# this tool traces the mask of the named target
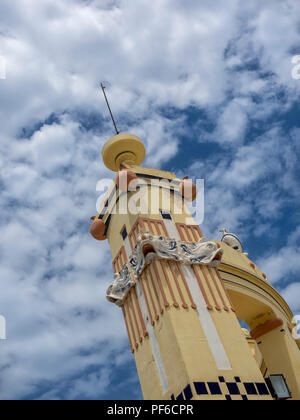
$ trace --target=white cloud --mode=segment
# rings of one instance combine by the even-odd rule
[[[282,280],[289,281],[291,280],[300,273],[300,249],[296,247],[284,247],[270,256],[266,256],[259,261],[259,265],[261,268],[268,276],[274,284]]]
[[[295,315],[300,315],[300,284],[299,282],[295,282],[291,284],[287,287],[287,288],[281,291],[281,292],[283,296],[289,304],[291,308]]]
[[[273,253],[268,252],[263,256],[260,259],[258,263],[260,267],[277,287],[290,306],[295,315],[299,315],[300,311],[300,282],[298,281],[300,274],[300,249],[299,245],[300,235],[300,228],[299,226],[288,236],[286,245],[281,248],[277,251],[271,252]]]
[[[219,118],[217,130],[212,135],[212,139],[217,139],[221,143],[236,142],[243,143],[248,123],[247,108],[248,103],[245,103],[245,100],[235,99],[228,103]]]
[[[288,110],[300,89],[291,76],[291,50],[299,44],[298,17],[299,5],[293,0],[279,3],[255,1],[247,4],[232,0],[225,2],[165,0],[131,2],[127,1],[31,0],[0,1],[0,53],[7,61],[7,80],[0,80],[0,166],[1,178],[0,313],[8,318],[8,340],[0,343],[1,398],[21,398],[34,393],[40,398],[100,398],[111,381],[111,374],[117,365],[133,364],[120,311],[105,301],[105,291],[113,276],[107,244],[97,244],[88,236],[89,219],[95,212],[97,179],[113,176],[101,163],[100,149],[105,140],[113,133],[99,86],[101,80],[110,82],[108,93],[120,129],[140,135],[145,142],[148,152],[146,165],[161,166],[187,146],[180,144],[181,135],[188,132],[187,119],[180,115],[167,118],[162,111],[185,110],[191,106],[207,114],[213,125],[213,134],[199,131],[194,140],[218,142],[226,151],[199,164],[199,156],[194,156],[194,165],[186,171],[198,175],[203,170],[210,188],[207,198],[207,230],[213,236],[218,227],[243,230],[245,236],[251,228],[246,222],[255,211],[263,217],[264,208],[275,219],[283,207],[276,188],[267,182],[268,192],[254,202],[250,191],[256,183],[265,181],[271,174],[277,187],[296,201],[299,188],[293,172],[297,164],[298,134],[295,130],[287,143],[283,141],[280,127],[267,127],[258,139],[250,141],[247,136],[249,127]],[[288,273],[283,270],[281,252],[265,258],[264,268],[277,280]],[[282,251],[284,256],[292,258],[294,267],[298,269],[297,253],[289,244]],[[183,170],[186,163],[180,158],[178,171]],[[264,230],[266,221],[262,220],[260,230]],[[136,384],[134,374],[130,385]]]

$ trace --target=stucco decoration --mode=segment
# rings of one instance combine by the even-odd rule
[[[146,266],[156,259],[163,259],[176,261],[191,265],[194,264],[203,264],[212,267],[216,267],[220,264],[223,253],[223,251],[218,244],[202,239],[199,243],[178,241],[167,238],[154,236],[148,233],[138,237],[137,243],[133,252],[129,258],[129,264],[127,261],[120,272],[115,274],[115,279],[112,285],[108,288],[106,296],[109,301],[119,306],[122,306],[130,289],[135,285],[136,281]]]
[[[209,241],[206,241],[197,243],[189,242],[182,242],[179,244],[181,257],[184,263],[191,264],[201,264],[208,265],[212,267],[216,267],[220,264],[222,255],[223,255],[223,251],[216,243]]]
[[[235,250],[240,253],[243,253],[243,247],[239,239],[235,234],[231,233],[227,230],[225,229],[220,230],[223,234],[221,241],[229,246]]]
[[[106,294],[107,300],[119,306],[122,306],[127,295],[131,288],[134,286],[135,282],[134,276],[131,271],[129,264],[126,262],[120,272],[115,274],[115,279],[113,283],[108,287]]]
[[[208,265],[212,267],[216,267],[220,264],[223,251],[217,243],[203,240],[198,243],[178,241],[167,238],[154,236],[148,233],[146,233],[139,237],[135,248],[129,260],[135,276],[138,277],[146,266],[154,259],[164,259],[177,261],[192,265],[193,264],[201,264]]]

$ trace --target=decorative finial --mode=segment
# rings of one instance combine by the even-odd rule
[[[236,251],[240,253],[243,253],[243,247],[241,242],[237,235],[234,234],[229,232],[228,230],[224,228],[225,229],[221,229],[220,232],[223,233],[223,238],[222,236],[221,242],[225,243]]]
[[[218,231],[224,234],[227,233],[231,233],[226,229],[225,228],[220,230]]]

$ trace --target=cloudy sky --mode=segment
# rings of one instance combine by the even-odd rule
[[[298,0],[218,0],[214,1],[202,0],[0,0],[0,54],[6,61],[6,79],[0,79],[0,313],[7,319],[7,341],[0,341],[0,399],[136,399],[142,397],[120,310],[105,300],[105,292],[113,277],[108,246],[94,241],[89,234],[89,217],[95,214],[97,180],[114,176],[101,163],[101,146],[114,134],[99,87],[100,80],[109,82],[108,93],[121,131],[134,133],[143,139],[148,153],[145,165],[172,170],[177,174],[206,179],[204,235],[208,238],[220,238],[219,229],[224,227],[240,235],[245,248],[287,300],[295,314],[300,314],[300,229],[299,218],[300,80],[292,77],[292,57],[300,53],[300,4]]]

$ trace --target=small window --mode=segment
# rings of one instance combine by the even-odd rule
[[[272,375],[271,374],[269,378],[266,378],[266,382],[268,385],[272,395],[274,397],[278,400],[284,400],[292,398],[292,396],[289,389],[286,381],[284,375],[280,374],[276,374],[278,375]]]
[[[161,214],[163,219],[166,220],[172,220],[172,217],[170,213],[165,211],[161,210]]]
[[[128,235],[127,232],[127,231],[125,226],[121,232],[121,235],[124,241],[126,239]]]

